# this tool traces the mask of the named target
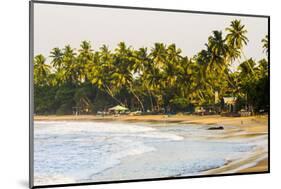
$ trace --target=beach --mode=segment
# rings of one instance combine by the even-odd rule
[[[60,161],[60,158],[50,150],[46,152],[46,148],[40,147],[52,138],[59,141],[53,143],[58,150],[62,150],[59,144],[68,145],[67,141],[81,141],[82,146],[77,146],[75,150],[71,148],[78,143],[77,142],[72,145],[67,147],[65,154],[71,152],[70,157],[75,157],[77,148],[91,150],[110,159],[97,159],[84,165],[84,161],[74,162],[66,166],[71,168],[61,170],[61,167],[54,167],[53,170],[46,170],[49,175],[47,176],[53,183],[55,179],[50,179],[52,174],[59,171],[63,175],[69,175],[66,177],[56,174],[55,184],[62,182],[92,182],[116,180],[124,180],[154,178],[221,174],[238,173],[268,172],[268,116],[236,117],[178,115],[168,116],[164,115],[128,116],[124,115],[118,116],[110,116],[80,115],[78,116],[35,116],[35,134],[38,142],[35,146],[41,154],[46,154],[51,158],[56,157],[55,162]],[[46,175],[38,173],[37,184],[46,184]],[[74,174],[76,170],[72,166],[80,163],[79,171],[86,173],[81,178]],[[80,151],[81,157],[86,159],[95,155],[84,151]],[[35,160],[35,166],[38,161],[38,170],[45,170],[41,167],[43,164],[40,159]],[[224,130],[209,130],[210,127],[222,126]],[[62,142],[58,138],[68,136]],[[91,170],[89,165],[94,166]],[[96,165],[95,162],[101,162]]]
[[[34,121],[115,121],[136,122],[140,122],[177,123],[187,124],[211,125],[234,126],[241,129],[246,132],[248,136],[258,134],[268,134],[268,115],[262,116],[236,117],[224,117],[217,115],[205,116],[183,115],[175,115],[171,116],[163,115],[151,115],[129,116],[125,115],[115,116],[108,116],[84,115],[77,115],[79,116],[71,115],[65,115],[61,116],[51,115],[49,116],[34,116]],[[244,137],[244,135],[239,137]]]

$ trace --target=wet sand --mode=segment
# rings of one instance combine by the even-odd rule
[[[233,138],[240,138],[245,137],[249,138],[259,136],[268,136],[268,116],[235,117],[222,117],[217,115],[209,116],[180,115],[167,116],[165,115],[152,115],[130,116],[126,115],[116,116],[109,116],[83,115],[76,116],[70,115],[64,116],[34,116],[34,120],[39,121],[96,121],[116,121],[139,122],[155,122],[159,123],[163,122],[176,123],[182,123],[185,125],[191,124],[194,125],[206,125],[206,127],[214,126],[222,126],[226,128],[229,126],[235,126],[236,129],[232,130],[230,129],[227,135],[222,136],[218,136],[219,139],[226,138],[226,139]],[[240,173],[268,172],[268,149],[260,149],[250,156],[238,161],[230,162],[225,165],[221,167],[210,170],[202,173],[203,175],[213,174]]]
[[[44,116],[37,115],[33,117],[35,121],[92,121],[118,121],[141,122],[164,122],[187,123],[192,124],[215,125],[221,125],[225,126],[229,125],[242,127],[248,132],[268,132],[268,116],[261,116],[239,117],[223,117],[218,115],[206,116],[184,115],[174,115],[170,116],[164,115],[148,115],[132,116],[128,115],[112,116],[103,116],[105,117],[94,115],[77,115],[79,116],[71,115],[66,115],[58,116],[54,115]]]

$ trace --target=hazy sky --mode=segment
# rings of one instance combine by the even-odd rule
[[[188,56],[192,56],[204,48],[204,45],[213,30],[224,30],[229,26],[231,21],[235,19],[240,19],[248,31],[247,35],[249,42],[244,51],[247,57],[252,57],[257,60],[264,57],[261,40],[268,32],[268,27],[267,18],[261,18],[198,14],[136,10],[89,7],[73,6],[40,4],[35,4],[34,13],[34,51],[35,55],[41,53],[48,57],[51,49],[55,47],[63,48],[66,44],[70,44],[73,48],[79,48],[81,40],[87,40],[92,42],[93,49],[96,50],[103,44],[108,45],[113,50],[118,42],[123,41],[130,45],[136,49],[145,46],[151,48],[154,42],[173,43],[183,50],[183,55]]]

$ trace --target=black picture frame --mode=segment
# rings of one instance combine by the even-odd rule
[[[61,184],[47,185],[33,186],[33,179],[34,175],[33,168],[34,152],[33,147],[34,143],[33,136],[34,132],[33,123],[34,123],[33,116],[34,112],[33,89],[33,68],[34,46],[34,4],[44,4],[59,5],[72,6],[95,7],[99,7],[111,9],[118,9],[141,10],[149,11],[170,12],[188,13],[199,14],[219,15],[228,16],[234,16],[253,17],[266,18],[268,21],[268,40],[269,44],[268,51],[268,61],[269,67],[268,71],[269,79],[269,88],[270,86],[270,16],[268,15],[249,14],[233,13],[218,12],[198,11],[188,10],[170,9],[158,8],[138,7],[110,5],[93,4],[81,3],[59,2],[51,1],[44,1],[31,0],[29,3],[29,188],[44,188],[61,187],[76,186],[91,185],[119,183],[139,182],[150,181],[173,180],[183,179],[198,178],[232,176],[248,175],[257,174],[266,174],[270,173],[270,108],[269,106],[268,121],[268,170],[263,172],[232,173],[226,174],[205,175],[193,176],[170,177],[160,178],[139,179],[129,180],[119,180],[113,181],[95,182],[79,183]],[[267,91],[270,97],[270,91],[271,90]]]

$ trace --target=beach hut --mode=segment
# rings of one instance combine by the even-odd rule
[[[112,111],[116,113],[124,112],[128,110],[129,109],[125,107],[120,105],[116,105],[118,106],[115,106],[111,108],[108,109],[111,113]]]

